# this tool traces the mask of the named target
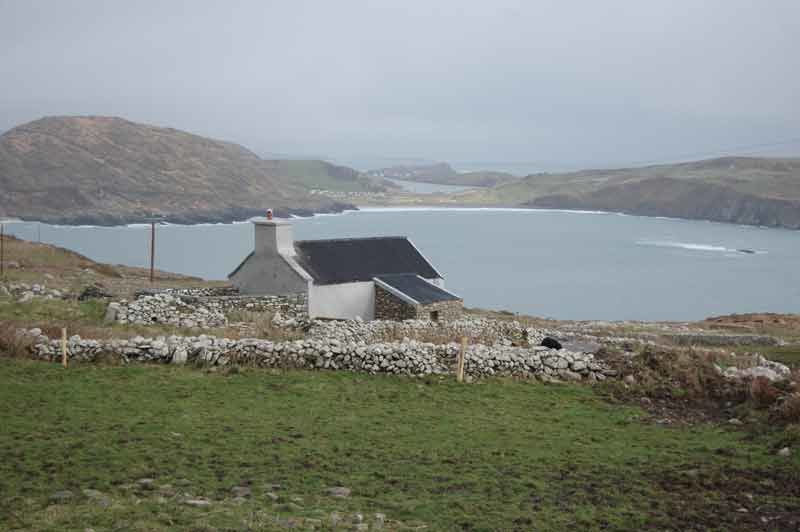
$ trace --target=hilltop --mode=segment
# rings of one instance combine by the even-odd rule
[[[775,227],[800,229],[800,158],[724,157],[701,161],[631,168],[586,170],[568,173],[543,173],[530,175],[519,181],[494,187],[490,190],[465,192],[458,197],[459,201],[470,203],[584,210],[600,210],[650,216],[663,216]]]
[[[138,221],[154,213],[164,214],[171,222],[186,223],[241,219],[263,212],[268,206],[284,214],[302,214],[337,211],[350,206],[309,192],[314,188],[353,191],[380,189],[381,185],[348,168],[321,161],[264,160],[240,145],[207,138],[174,129],[135,123],[119,117],[48,117],[13,128],[0,137],[0,215],[68,224],[87,223],[108,225]]]
[[[483,187],[488,187],[516,181],[520,178],[508,173],[493,171],[484,171],[458,172],[447,163],[435,163],[424,165],[399,165],[368,171],[368,175],[375,177],[381,177],[419,182],[453,185]]]

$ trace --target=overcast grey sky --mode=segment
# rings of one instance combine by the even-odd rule
[[[498,166],[522,171],[682,160],[729,152],[800,155],[800,1],[769,0],[439,1],[212,1],[0,0],[0,130],[47,115],[86,114],[114,115],[241,143],[264,156],[275,154],[319,156],[360,165],[389,164],[394,157],[457,161],[461,167]]]

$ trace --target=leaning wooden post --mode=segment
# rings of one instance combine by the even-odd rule
[[[0,224],[0,277],[4,277],[4,224]]]
[[[65,369],[68,367],[67,346],[67,328],[62,328],[61,348],[62,352],[62,365]]]
[[[461,340],[461,348],[459,352],[457,371],[457,381],[462,383],[464,379],[465,359],[467,343],[467,337],[463,336]]]

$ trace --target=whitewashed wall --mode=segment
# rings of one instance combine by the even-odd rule
[[[358,316],[365,320],[370,320],[374,318],[375,295],[374,285],[372,281],[358,282],[330,285],[311,285],[309,289],[308,300],[309,313],[311,317],[347,319],[354,319]]]

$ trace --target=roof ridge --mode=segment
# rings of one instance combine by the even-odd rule
[[[295,244],[307,243],[320,242],[344,242],[355,241],[378,240],[401,239],[408,240],[407,236],[398,235],[394,236],[385,236],[363,237],[336,238],[324,239],[302,240],[295,240]]]

